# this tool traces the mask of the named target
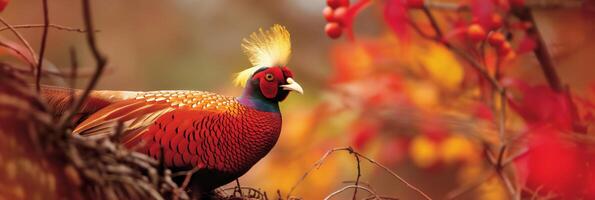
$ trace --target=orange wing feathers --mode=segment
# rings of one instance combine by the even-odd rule
[[[206,113],[220,112],[226,109],[229,104],[234,101],[234,97],[227,97],[208,92],[194,91],[154,91],[152,92],[139,92],[134,96],[124,100],[113,103],[108,106],[89,116],[87,119],[77,126],[73,133],[88,136],[94,136],[104,135],[108,133],[113,133],[118,123],[122,123],[124,133],[123,138],[137,138],[131,133],[140,134],[159,117],[168,112],[176,110],[194,110]]]

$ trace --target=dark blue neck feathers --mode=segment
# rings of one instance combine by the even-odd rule
[[[280,112],[279,108],[278,101],[268,99],[263,96],[258,88],[253,85],[249,81],[244,89],[243,94],[237,99],[242,105],[250,107],[260,111],[269,112],[274,112],[278,113]]]

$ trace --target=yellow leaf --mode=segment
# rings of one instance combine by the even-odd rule
[[[451,164],[462,161],[472,161],[477,160],[478,157],[475,152],[473,145],[473,143],[466,138],[462,136],[456,135],[451,135],[440,144],[440,152],[442,160],[446,163]]]
[[[428,83],[418,82],[414,82],[416,83],[410,83],[408,86],[409,95],[413,102],[421,108],[433,109],[436,105],[438,105],[439,96],[437,88],[433,85]]]
[[[464,73],[462,67],[453,54],[446,49],[442,47],[436,46],[431,46],[426,53],[420,56],[421,63],[425,69],[428,73],[430,77],[441,85],[448,89],[456,89],[460,84],[463,79]]]
[[[410,147],[410,155],[414,163],[418,166],[422,168],[426,168],[430,167],[434,165],[438,159],[436,146],[430,139],[423,135],[417,135],[413,140]]]

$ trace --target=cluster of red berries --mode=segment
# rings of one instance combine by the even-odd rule
[[[327,6],[323,10],[323,15],[327,22],[328,22],[325,27],[325,32],[330,38],[334,39],[338,38],[342,35],[343,29],[345,25],[344,20],[348,10],[349,4],[349,0],[327,0]]]
[[[497,14],[493,14],[487,26],[487,29],[492,30],[488,32],[483,26],[476,22],[470,24],[467,28],[465,32],[468,39],[473,42],[477,42],[486,41],[492,46],[497,49],[498,55],[505,57],[509,55],[514,52],[513,51],[511,44],[507,41],[505,37],[502,33],[497,31],[502,25],[503,21],[501,16]]]

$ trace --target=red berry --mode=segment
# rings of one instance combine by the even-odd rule
[[[341,36],[342,32],[342,28],[339,23],[333,22],[329,22],[331,23],[327,23],[325,27],[325,32],[330,38],[335,39]]]
[[[11,0],[0,0],[0,12],[1,12],[5,9],[7,5],[10,1]]]
[[[424,7],[424,0],[404,0],[405,5],[410,8],[415,8],[419,9]]]
[[[484,29],[478,24],[471,24],[467,29],[466,34],[467,32],[467,37],[471,40],[475,42],[478,42],[484,40],[486,36],[486,33]]]
[[[345,7],[349,6],[349,0],[327,0],[327,5],[331,7],[332,8],[336,8],[341,6],[345,6]]]
[[[497,29],[501,27],[503,23],[503,21],[502,17],[498,14],[495,13],[490,16],[490,28],[495,29]]]
[[[488,36],[488,43],[493,46],[496,47],[500,47],[505,42],[505,38],[503,34],[499,32],[494,32]]]
[[[343,23],[345,17],[347,13],[347,8],[342,6],[340,7],[338,7],[334,12],[333,19],[334,17],[335,22]]]
[[[335,21],[334,19],[334,15],[333,8],[332,8],[328,6],[324,8],[322,13],[323,13],[324,18],[329,22],[333,22]]]
[[[502,45],[498,47],[498,55],[503,56],[507,56],[510,52],[511,54],[512,49],[511,44],[508,42],[503,42],[503,44]]]

